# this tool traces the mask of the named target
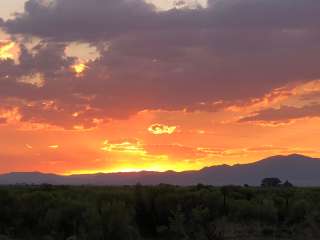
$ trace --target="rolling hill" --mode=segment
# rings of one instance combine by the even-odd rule
[[[106,174],[102,173],[64,176],[52,174],[47,174],[36,172],[16,173],[0,174],[0,185],[25,184],[44,184],[44,183],[56,185],[132,185],[139,183],[146,185],[153,185],[163,183],[177,185],[194,185],[199,183],[218,186],[225,185],[240,185],[247,184],[256,186],[259,185],[262,179],[268,177],[277,177],[284,181],[288,180],[297,186],[320,186],[320,159],[295,154],[286,156],[275,156],[252,163],[248,164],[240,164],[232,166],[227,165],[223,165],[208,167],[198,171],[175,172],[171,171],[163,172],[145,172],[147,171],[132,173],[110,173]]]

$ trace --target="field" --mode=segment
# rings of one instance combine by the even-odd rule
[[[289,188],[284,187],[270,188],[239,187],[231,186],[221,188],[201,185],[190,187],[181,187],[165,185],[150,187],[138,185],[131,187],[94,187],[89,186],[77,187],[43,185],[41,186],[3,186],[0,190],[0,239],[65,240],[85,239],[92,240],[151,240],[155,239],[178,240],[209,240],[238,239],[249,240],[284,239],[320,239],[320,189],[314,188]]]

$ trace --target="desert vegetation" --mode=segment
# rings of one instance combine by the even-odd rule
[[[210,186],[200,185],[189,187],[182,187],[167,185],[149,186],[99,187],[87,186],[77,187],[43,185],[39,186],[3,186],[0,190],[0,239],[65,240],[152,240],[156,239],[163,240],[190,240],[257,239],[320,239],[320,189],[316,188],[270,187],[244,187],[228,186],[219,188]]]

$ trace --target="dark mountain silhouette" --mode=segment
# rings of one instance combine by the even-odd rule
[[[274,156],[254,163],[246,164],[240,164],[232,166],[224,165],[208,167],[198,171],[188,171],[179,173],[174,171],[162,172],[148,172],[146,171],[134,173],[116,173],[102,174],[104,173],[77,175],[63,176],[52,174],[45,174],[37,172],[23,173],[12,173],[0,175],[0,184],[42,184],[44,183],[56,185],[132,185],[139,183],[149,185],[153,185],[162,183],[178,185],[194,185],[199,183],[218,186],[225,185],[241,185],[245,184],[254,185],[259,185],[263,178],[272,177],[277,177],[284,181],[288,180],[296,186],[320,186],[320,159],[295,154],[286,156]]]

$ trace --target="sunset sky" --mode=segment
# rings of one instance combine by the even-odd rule
[[[272,155],[297,153],[320,158],[320,0],[115,0],[0,0],[0,172],[37,171],[64,174],[150,170],[155,171],[173,170],[178,171],[198,169],[208,166],[227,164],[249,163]]]

